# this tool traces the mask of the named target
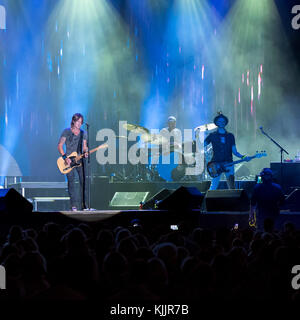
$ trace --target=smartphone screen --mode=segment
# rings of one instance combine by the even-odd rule
[[[258,176],[257,179],[257,183],[262,183],[262,180],[261,176]]]

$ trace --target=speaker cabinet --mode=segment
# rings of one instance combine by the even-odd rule
[[[115,193],[109,205],[110,209],[117,209],[122,210],[133,209],[137,209],[141,206],[140,205],[141,202],[145,202],[149,194],[149,192],[115,192]]]
[[[109,201],[111,200],[109,193],[110,188],[109,187],[109,177],[103,177],[99,176],[101,177],[94,177],[92,178],[91,191],[91,207],[100,210],[107,210],[109,205]],[[86,204],[87,202],[88,198],[86,196]]]
[[[173,192],[166,198],[159,203],[158,206],[159,209],[170,210],[179,211],[177,210],[192,209],[200,209],[201,206],[204,198],[204,195],[195,187],[185,187],[181,186]]]
[[[33,206],[30,202],[14,189],[10,188],[11,189],[0,189],[0,212],[19,214],[32,212],[33,208]]]
[[[284,207],[286,209],[288,209],[293,212],[299,212],[300,210],[300,189],[298,188],[296,188],[286,197]]]
[[[143,205],[143,209],[155,209],[156,206],[155,205],[157,201],[160,202],[165,199],[172,194],[175,190],[176,189],[169,189],[163,188],[165,189],[162,189],[157,193]]]
[[[225,189],[223,190],[209,190],[207,191],[205,199],[206,211],[244,211],[248,211],[250,208],[250,201],[244,189]]]
[[[292,187],[300,187],[300,164],[299,162],[293,163],[294,162],[288,163],[282,163],[282,167],[280,162],[270,162],[270,167],[273,172],[273,176],[274,182],[279,183],[286,193],[289,193]]]

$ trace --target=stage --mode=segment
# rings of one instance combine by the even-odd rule
[[[86,300],[105,307],[103,319],[115,314],[145,315],[151,311],[160,316],[182,314],[186,319],[194,317],[193,303],[200,312],[207,301],[241,302],[276,301],[299,301],[300,292],[295,269],[299,263],[300,200],[299,86],[300,72],[300,0],[71,0],[0,0],[0,290],[0,301]],[[277,217],[267,222],[261,227],[262,217]],[[183,308],[174,308],[176,302],[183,303]],[[145,306],[148,299],[155,308]],[[258,228],[253,222],[257,216]]]
[[[170,225],[176,225],[183,221],[187,221],[208,228],[227,227],[231,228],[237,223],[242,229],[248,226],[248,214],[252,192],[256,182],[251,180],[239,180],[235,182],[236,190],[228,190],[225,180],[220,181],[220,189],[212,194],[209,190],[210,180],[202,181],[186,182],[182,181],[176,182],[111,182],[109,177],[93,177],[91,187],[90,210],[84,211],[69,211],[70,205],[66,182],[39,182],[27,181],[9,185],[9,188],[14,188],[21,197],[32,204],[33,212],[29,219],[35,222],[46,223],[50,221],[56,221],[60,223],[111,223],[125,225],[129,225],[133,219],[140,219],[151,225],[161,222]],[[292,221],[295,225],[300,227],[300,210],[289,211],[289,207],[281,211],[280,221]],[[165,200],[165,207],[155,207],[155,203]],[[194,203],[194,207],[189,207],[189,203]],[[192,189],[197,195],[190,194]],[[174,210],[174,205],[179,210]],[[22,218],[22,222],[28,222]]]
[[[187,188],[192,187],[196,187],[202,194],[206,193],[209,188],[211,182],[209,180],[201,181],[187,182],[183,181],[173,182],[110,182],[109,177],[101,176],[103,177],[93,177],[91,183],[90,207],[97,210],[117,210],[138,209],[142,199],[144,203],[149,200],[158,193],[164,190],[169,190],[173,191],[182,186]],[[9,188],[13,188],[29,201],[33,203],[34,211],[66,211],[70,208],[66,182],[33,182],[26,181],[8,185]],[[244,189],[250,199],[255,182],[250,180],[237,180],[235,184],[237,189]],[[220,181],[220,189],[227,189],[226,181]],[[120,197],[113,199],[116,195]],[[88,205],[88,196],[87,203]]]

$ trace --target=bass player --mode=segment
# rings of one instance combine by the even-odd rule
[[[217,130],[211,133],[205,138],[204,143],[205,148],[210,144],[212,145],[213,153],[212,161],[219,163],[225,164],[233,161],[232,154],[239,158],[249,162],[250,158],[240,154],[237,150],[235,142],[235,138],[233,134],[226,131],[225,127],[228,123],[228,118],[219,112],[218,116],[214,117],[214,124],[218,127]],[[235,189],[234,167],[233,165],[228,167],[225,173],[228,189]],[[212,179],[210,190],[216,190],[218,187],[220,181],[221,175],[220,175]]]

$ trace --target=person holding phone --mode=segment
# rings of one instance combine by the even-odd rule
[[[267,219],[273,222],[274,226],[278,217],[280,213],[280,206],[284,203],[285,199],[284,193],[282,188],[280,185],[273,182],[273,174],[271,168],[264,168],[260,174],[261,180],[262,182],[255,185],[252,195],[251,202],[250,212],[249,217],[249,221],[253,221],[256,217],[256,226],[258,230],[263,231],[264,229],[264,221]]]

